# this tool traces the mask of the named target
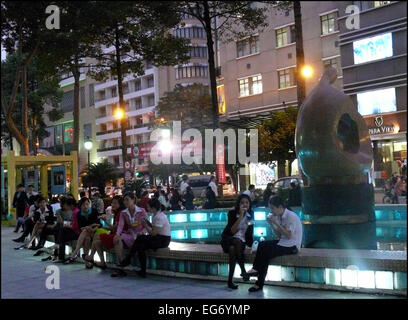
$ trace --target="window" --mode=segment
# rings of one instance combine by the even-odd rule
[[[281,28],[276,30],[276,46],[279,47],[283,46],[287,44],[288,44],[287,33],[287,28]]]
[[[73,121],[69,122],[64,124],[64,143],[73,143],[74,141],[74,134]]]
[[[357,64],[380,59],[381,59],[393,56],[392,36],[392,32],[384,34],[367,38],[353,42],[354,59],[354,63]]]
[[[100,124],[100,128],[101,132],[103,132],[107,131],[107,127],[106,124]]]
[[[335,31],[335,23],[336,13],[334,12],[329,14],[321,16],[321,34],[324,35],[332,33]]]
[[[173,31],[173,33],[175,37],[184,38],[204,38],[206,37],[205,32],[203,27],[199,27],[196,26],[192,27],[178,28]]]
[[[116,97],[117,93],[116,95],[116,88],[117,87],[111,89],[111,97]]]
[[[280,89],[294,86],[296,85],[295,68],[289,68],[287,69],[286,69],[278,71],[278,75],[279,87]]]
[[[291,25],[290,28],[290,43],[295,43],[296,41],[296,30],[294,25]]]
[[[397,110],[396,105],[396,97],[395,88],[388,88],[384,89],[369,91],[357,94],[358,111],[362,116],[381,113],[392,112]]]
[[[142,143],[143,141],[143,135],[137,135],[137,143]]]
[[[92,124],[90,123],[86,124],[84,124],[83,127],[83,132],[84,140],[88,138],[86,137],[92,138]]]
[[[325,69],[330,66],[331,66],[337,70],[338,76],[341,76],[342,74],[342,70],[339,64],[339,58],[334,58],[332,59],[328,59],[323,61],[323,63],[324,69]]]
[[[106,117],[107,113],[106,112],[106,107],[101,107],[99,110],[99,116],[102,117]]]
[[[113,121],[112,123],[113,129],[114,130],[118,129],[118,125],[117,121]]]
[[[190,52],[190,57],[193,58],[207,58],[207,48],[205,47],[194,46],[196,47],[191,47]]]
[[[374,1],[374,7],[378,7],[391,3],[391,1]]]
[[[262,93],[262,77],[261,75],[257,75],[252,77],[252,93],[255,94]]]
[[[85,96],[85,87],[81,87],[80,90],[80,97],[81,108],[85,108],[86,107]]]
[[[243,79],[241,79],[237,82],[239,82],[239,87],[240,97],[248,96],[250,95],[262,93],[262,76],[260,75],[255,75],[257,76],[253,76]]]
[[[142,80],[138,79],[136,80],[135,81],[135,91],[140,91],[141,89],[141,81]]]
[[[155,105],[155,101],[154,94],[153,96],[149,96],[148,99],[148,106],[151,107],[149,106],[153,106]]]
[[[141,99],[136,99],[134,100],[135,102],[135,107],[136,111],[137,109],[141,109],[142,108],[142,104]]]
[[[239,83],[240,97],[244,96],[248,96],[249,94],[249,79],[247,78],[245,79],[243,79],[239,80]]]
[[[94,84],[90,84],[89,87],[89,105],[92,106],[94,105]]]
[[[62,145],[63,143],[63,132],[62,134],[63,129],[63,125],[57,125],[55,128],[55,144],[58,145]]]
[[[154,86],[154,80],[153,76],[149,77],[147,79],[147,87],[149,88]]]
[[[73,111],[74,107],[74,92],[73,90],[69,90],[71,91],[64,92],[62,97],[61,104],[61,108],[64,113],[66,112]]]
[[[237,41],[237,57],[240,57],[245,56],[251,54],[258,53],[259,51],[259,36],[253,36],[251,37],[243,40]]]
[[[195,77],[208,77],[208,66],[194,65],[192,66],[178,67],[176,70],[176,79],[190,78]]]

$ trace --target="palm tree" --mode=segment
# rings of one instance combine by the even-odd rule
[[[135,194],[137,198],[140,198],[141,197],[141,193],[143,189],[147,189],[148,185],[145,179],[136,179],[136,180],[129,182],[126,183],[124,189],[123,195],[124,193],[124,195],[129,192]]]
[[[120,177],[121,173],[113,164],[109,163],[107,159],[105,159],[101,162],[97,163],[92,163],[83,171],[86,172],[86,176],[83,177],[83,184],[90,185],[98,187],[100,193],[103,198],[105,195],[105,187],[107,182],[114,181]]]

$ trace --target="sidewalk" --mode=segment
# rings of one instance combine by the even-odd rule
[[[46,279],[51,275],[45,273],[45,268],[53,263],[47,262],[41,262],[41,257],[33,257],[34,252],[30,250],[13,250],[18,245],[10,240],[17,237],[12,228],[2,227],[1,232],[1,274],[2,278],[1,289],[1,298],[79,298],[83,299],[120,298],[199,299],[243,299],[254,298],[303,299],[323,298],[328,299],[350,299],[397,298],[393,296],[352,293],[271,286],[265,286],[264,291],[248,294],[249,284],[240,284],[238,291],[227,289],[226,283],[211,281],[163,277],[150,275],[145,279],[140,278],[133,274],[123,278],[111,278],[109,270],[103,271],[97,268],[86,270],[83,264],[62,265],[56,264],[60,269],[60,290],[48,290],[45,286]]]

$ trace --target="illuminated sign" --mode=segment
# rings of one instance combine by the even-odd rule
[[[397,110],[396,103],[396,99],[395,88],[388,88],[384,89],[369,91],[357,94],[358,110],[359,113],[364,116],[367,115],[376,114],[380,113],[393,112]]]
[[[221,114],[225,114],[226,112],[226,111],[225,92],[224,85],[219,85],[218,87],[217,85],[217,90],[218,108],[218,113]]]
[[[392,37],[392,33],[387,33],[380,35],[376,36],[367,38],[353,42],[354,62],[356,64],[358,64],[371,61],[385,58],[393,56]]]

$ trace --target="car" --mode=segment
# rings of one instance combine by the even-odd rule
[[[301,186],[299,187],[303,187],[303,181],[301,177],[299,176],[291,176],[287,177],[284,177],[279,179],[273,184],[272,189],[272,193],[275,194],[278,192],[279,188],[285,189],[289,189],[290,187],[290,183],[292,180],[296,180],[297,184]]]

